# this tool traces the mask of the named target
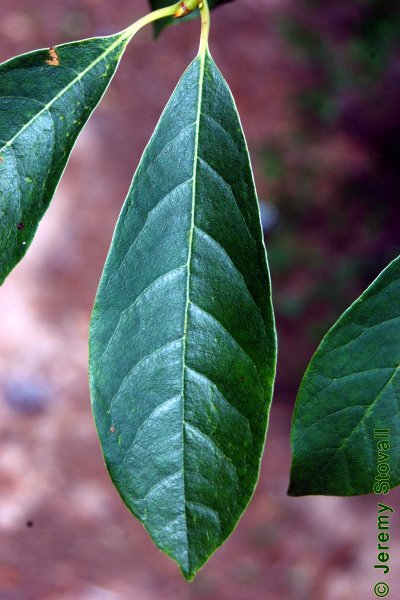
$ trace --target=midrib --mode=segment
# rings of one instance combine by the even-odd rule
[[[200,122],[202,103],[204,76],[206,54],[206,50],[199,55],[200,66],[199,67],[199,86],[197,107],[196,120],[196,125],[194,151],[192,189],[191,222],[189,231],[188,242],[187,278],[186,285],[186,298],[183,337],[182,383],[182,466],[184,515],[185,521],[186,540],[187,562],[187,568],[190,569],[189,558],[189,550],[187,520],[186,507],[185,456],[185,376],[186,366],[188,316],[190,300],[190,287],[191,265],[195,224],[195,212],[198,156]]]

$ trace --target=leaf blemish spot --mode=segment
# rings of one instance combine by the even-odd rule
[[[115,427],[113,426],[110,427],[110,432],[113,433],[115,432]]]
[[[22,223],[18,223],[17,228],[19,230],[23,230],[25,228],[25,224],[21,222]]]
[[[55,48],[54,47],[50,47],[48,52],[49,52],[50,57],[47,61],[46,59],[46,64],[50,65],[51,66],[59,66],[60,64],[60,59]]]

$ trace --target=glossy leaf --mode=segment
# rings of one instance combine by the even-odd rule
[[[181,79],[144,154],[120,217],[95,302],[90,335],[90,379],[94,415],[108,470],[125,503],[140,520],[160,548],[178,562],[184,576],[190,580],[218,546],[228,537],[249,501],[256,483],[265,437],[275,369],[276,344],[267,265],[257,201],[248,155],[238,115],[227,85],[208,53],[195,59]]]
[[[400,256],[390,264],[361,296],[342,316],[325,337],[313,358],[301,384],[294,415],[292,430],[292,445],[293,459],[289,494],[297,496],[307,494],[325,494],[345,496],[372,493],[375,485],[378,465],[386,460],[390,467],[390,487],[394,487],[400,483],[400,417],[399,413],[400,397]],[[390,447],[384,455],[378,455],[378,438],[374,438],[374,429],[390,429]]]
[[[76,138],[105,91],[114,73],[129,37],[126,32],[115,36],[91,39],[63,45],[47,50],[40,50],[16,57],[0,65],[0,284],[24,255],[33,238],[40,220],[48,207],[65,167]]]
[[[169,25],[176,24],[180,22],[191,20],[199,17],[199,11],[197,10],[180,19],[176,19],[173,17],[167,17],[163,19],[154,22],[154,28],[155,36],[158,36],[165,27]],[[154,10],[168,6],[171,4],[171,0],[149,0],[149,3],[152,10]],[[213,9],[223,4],[234,1],[232,0],[208,0],[209,9]]]

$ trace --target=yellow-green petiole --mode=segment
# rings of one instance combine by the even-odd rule
[[[201,33],[199,53],[201,55],[207,51],[208,47],[208,42],[210,27],[210,12],[208,4],[208,0],[202,0],[199,4],[200,13],[201,17]]]
[[[135,34],[143,27],[153,22],[163,18],[175,15],[181,4],[181,2],[178,2],[170,6],[156,10],[143,17],[137,21],[127,28],[124,32],[128,41],[130,41]]]

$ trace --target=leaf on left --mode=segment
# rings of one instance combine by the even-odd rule
[[[33,238],[39,223],[50,203],[77,137],[106,90],[113,76],[131,35],[126,31],[114,36],[90,39],[63,45],[45,50],[40,50],[16,57],[0,65],[1,86],[0,91],[0,285],[25,254]]]

